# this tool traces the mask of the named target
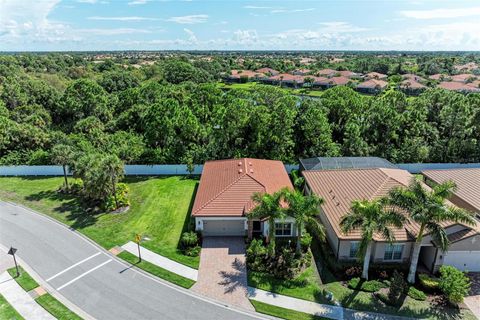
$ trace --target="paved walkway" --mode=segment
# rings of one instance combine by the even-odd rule
[[[470,273],[469,276],[471,280],[471,286],[470,295],[466,297],[465,296],[464,302],[472,312],[479,320],[480,318],[480,272],[476,273]]]
[[[147,261],[171,272],[175,273],[184,277],[192,280],[197,281],[198,275],[198,270],[189,267],[179,263],[155,253],[141,246],[140,248],[142,259]],[[138,247],[136,243],[130,241],[121,247],[134,255],[138,255]]]
[[[245,245],[243,237],[207,237],[203,239],[198,279],[197,283],[192,288],[192,290],[215,299],[244,309],[253,311],[254,309],[247,297],[247,278],[245,250]]]
[[[11,276],[7,272],[3,272],[0,276],[0,292],[5,298],[19,314],[27,320],[31,319],[40,320],[55,320],[55,318],[38,304],[35,301],[28,293],[23,290]]]

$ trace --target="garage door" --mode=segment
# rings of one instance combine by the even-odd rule
[[[457,268],[460,270],[465,271],[476,272],[480,272],[480,251],[453,251],[445,254],[443,264],[452,266]]]
[[[203,224],[203,236],[243,236],[247,233],[244,228],[244,220],[211,220],[205,221],[204,219]]]

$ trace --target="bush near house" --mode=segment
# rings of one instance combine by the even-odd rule
[[[427,297],[427,295],[422,291],[412,286],[413,287],[410,287],[407,294],[408,294],[408,296],[416,300],[421,301],[425,301]]]
[[[434,292],[438,290],[440,281],[439,279],[433,278],[429,276],[426,274],[420,274],[418,275],[420,283],[424,289],[428,292]]]
[[[184,232],[181,237],[181,248],[184,253],[188,256],[195,257],[199,255],[201,248],[199,245],[199,238],[196,232],[191,231],[189,232]]]
[[[464,297],[468,294],[470,287],[470,282],[469,278],[465,274],[465,273],[451,266],[442,266],[440,269],[440,273],[441,275],[440,280],[439,287],[445,295],[450,303],[457,304],[463,302]]]
[[[348,287],[355,290],[359,290],[369,292],[374,292],[378,291],[382,288],[386,288],[385,284],[377,280],[366,281],[362,281],[359,277],[356,277],[351,279],[348,283]]]
[[[124,183],[118,183],[116,187],[116,196],[118,204],[118,208],[122,208],[127,207],[130,205],[129,197],[128,199],[129,190],[128,186]],[[115,197],[112,195],[108,195],[110,196],[107,196],[102,206],[102,209],[108,212],[109,212],[113,211],[117,209],[116,206]]]
[[[306,268],[310,266],[311,260],[311,255],[310,251],[303,251],[299,254],[295,253],[294,247],[284,242],[277,242],[273,255],[271,253],[271,249],[266,245],[262,239],[253,239],[247,247],[246,255],[247,265],[249,270],[259,272],[268,272],[280,279],[292,279]]]
[[[401,301],[401,296],[405,293],[407,286],[403,273],[400,273],[396,271],[394,271],[391,281],[388,294],[387,296],[388,300],[388,304],[393,305],[398,305]]]

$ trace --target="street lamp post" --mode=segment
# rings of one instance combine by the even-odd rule
[[[16,260],[15,253],[17,250],[16,248],[12,247],[11,246],[8,252],[8,254],[13,256],[14,261],[17,275],[18,278],[20,274],[19,273],[18,265]]]

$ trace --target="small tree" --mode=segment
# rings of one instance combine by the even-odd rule
[[[124,165],[122,161],[118,157],[114,155],[108,155],[103,159],[102,164],[103,169],[110,178],[111,186],[110,184],[111,190],[115,200],[116,208],[117,210],[119,206],[117,197],[116,186],[119,180],[123,177],[124,173]]]
[[[74,155],[74,151],[72,147],[68,145],[64,144],[56,144],[52,149],[52,159],[55,164],[63,166],[63,170],[66,190],[68,191],[69,189],[66,167],[72,163]]]
[[[392,277],[391,283],[388,294],[388,299],[389,303],[393,305],[397,305],[403,293],[406,291],[407,285],[405,281],[402,273],[400,273],[396,270],[395,270]]]
[[[463,302],[464,297],[469,293],[470,287],[470,282],[469,278],[465,274],[465,273],[451,266],[442,266],[440,269],[440,274],[441,274],[439,287],[443,292],[447,298],[449,302],[453,304],[457,304]]]

